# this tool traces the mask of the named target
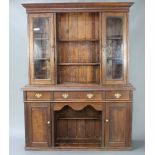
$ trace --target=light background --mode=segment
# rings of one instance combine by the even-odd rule
[[[10,127],[10,155],[26,155],[53,154],[70,154],[74,152],[60,151],[50,152],[40,152],[24,151],[24,107],[22,93],[21,89],[24,85],[28,83],[28,54],[27,50],[28,46],[27,29],[27,16],[25,10],[21,5],[23,3],[36,2],[68,2],[70,1],[60,0],[55,1],[47,0],[10,0],[10,90]],[[106,152],[108,151],[100,152],[80,152],[80,154],[84,153],[85,154],[101,154],[101,153],[109,155],[117,154],[120,155],[126,155],[130,154],[135,155],[144,155],[144,150],[145,128],[145,66],[145,31],[145,4],[144,0],[135,0],[135,4],[131,7],[130,11],[129,26],[129,52],[130,56],[129,63],[129,82],[133,84],[136,89],[134,93],[133,114],[133,131],[132,135],[134,150],[130,151],[112,152],[114,151]],[[93,1],[80,0],[76,1],[72,0],[69,2],[91,2]],[[102,2],[107,1],[115,1],[113,0],[102,0]],[[74,154],[79,154],[75,151]],[[92,2],[97,2],[96,0]],[[123,2],[126,0],[122,0]]]

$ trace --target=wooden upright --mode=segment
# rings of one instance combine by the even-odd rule
[[[133,91],[133,86],[128,83],[128,19],[129,7],[134,3],[111,3],[103,2],[101,3],[40,3],[22,4],[26,9],[28,16],[29,55],[29,84],[23,88],[24,95],[25,115],[25,129],[26,149],[31,150],[80,149],[111,150],[126,150],[131,148],[132,109]]]

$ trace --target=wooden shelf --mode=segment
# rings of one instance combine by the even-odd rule
[[[58,63],[58,65],[63,66],[73,65],[80,66],[87,66],[96,65],[100,65],[100,63]]]
[[[100,82],[93,81],[91,82],[86,82],[88,83],[84,82],[59,82],[59,84],[57,85],[68,86],[78,85],[81,86],[91,86],[95,85],[96,86],[97,85],[98,87],[99,83]]]
[[[76,137],[76,140],[91,140],[99,141],[100,140],[100,138],[99,136],[97,140],[95,139],[97,138],[89,137],[82,137],[84,138],[80,137]],[[75,140],[75,138],[73,137],[57,137],[57,140]],[[99,140],[98,140],[98,139],[99,139]]]
[[[95,143],[89,142],[90,143],[78,142],[72,142],[68,143],[64,142],[56,142],[55,144],[59,149],[59,147],[63,148],[64,147],[65,148],[70,147],[68,148],[76,147],[76,150],[78,146],[83,145],[82,148],[85,148],[85,146],[88,150],[88,146],[89,148],[91,144],[94,148],[95,146],[98,147],[101,145],[101,141],[97,142],[93,142]]]
[[[78,117],[71,118],[69,117],[60,117],[57,119],[59,119],[63,120],[61,119],[66,120],[98,120],[102,118],[99,117],[80,117],[82,118]]]
[[[98,39],[79,39],[75,40],[57,40],[57,42],[97,42],[101,40]]]

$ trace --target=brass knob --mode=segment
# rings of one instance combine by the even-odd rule
[[[65,99],[67,99],[69,95],[66,93],[64,93],[63,95],[62,93],[62,97]]]
[[[108,119],[105,120],[108,124],[109,120]]]
[[[36,92],[35,97],[39,98],[43,96],[42,95],[41,93],[37,93]]]
[[[50,125],[50,121],[48,121],[47,124]]]
[[[121,97],[122,95],[119,93],[115,93],[114,95],[117,99]]]
[[[90,100],[94,95],[90,93],[91,94],[87,94],[87,96]]]

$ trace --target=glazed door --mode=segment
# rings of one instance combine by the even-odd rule
[[[51,146],[51,124],[50,107],[50,103],[27,103],[27,123],[28,130],[27,131],[27,146],[30,147],[47,147]]]
[[[29,39],[30,55],[29,53],[30,59],[30,83],[33,84],[54,84],[54,38],[54,15],[52,14],[33,14],[29,15]]]
[[[129,103],[107,103],[106,105],[106,109],[105,132],[105,146],[108,147],[124,147],[129,145],[129,139],[130,121],[130,116],[129,107]]]
[[[102,70],[103,84],[126,84],[127,82],[127,73],[128,65],[127,67],[128,61],[127,63],[128,57],[128,51],[127,33],[128,29],[127,24],[128,17],[127,14],[123,13],[103,13],[102,16],[102,63],[103,65]]]

